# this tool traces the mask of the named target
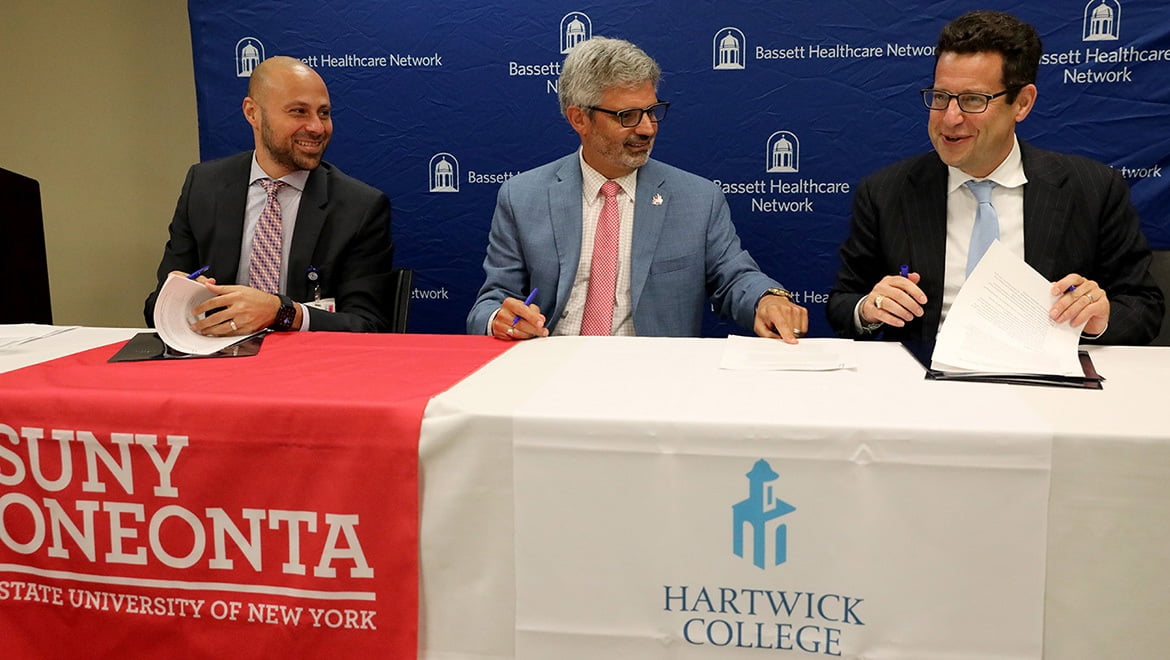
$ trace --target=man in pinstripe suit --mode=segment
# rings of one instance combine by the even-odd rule
[[[1035,81],[1041,53],[1040,40],[1033,27],[1001,12],[973,11],[956,19],[943,28],[937,48],[934,85],[922,93],[929,111],[928,132],[935,150],[886,167],[862,181],[854,198],[851,233],[841,249],[841,266],[826,309],[831,325],[840,336],[932,342],[949,307],[966,278],[968,251],[977,203],[966,182],[992,180],[991,202],[998,216],[1000,242],[1053,282],[1052,293],[1059,296],[1049,316],[1080,327],[1085,340],[1116,344],[1145,344],[1159,333],[1164,304],[1163,295],[1148,272],[1152,257],[1122,177],[1113,169],[1089,159],[1042,150],[1017,140],[1014,127],[1033,109],[1037,96]]]

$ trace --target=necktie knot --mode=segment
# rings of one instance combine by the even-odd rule
[[[984,204],[991,203],[991,197],[992,189],[997,185],[994,181],[988,180],[979,181],[973,180],[969,180],[965,184],[972,193],[979,204]]]
[[[288,185],[286,182],[278,180],[273,180],[269,178],[261,178],[259,180],[269,197],[273,197],[284,187]]]
[[[616,181],[608,180],[601,186],[601,193],[607,198],[615,197],[621,190],[620,186]]]

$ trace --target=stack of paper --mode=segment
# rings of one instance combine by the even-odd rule
[[[171,274],[160,291],[155,305],[153,321],[160,337],[169,348],[175,351],[195,355],[210,355],[247,338],[243,336],[213,337],[197,334],[191,327],[198,319],[190,312],[196,305],[216,296],[200,282],[179,275]]]
[[[1078,351],[1081,328],[1051,320],[1049,311],[1059,296],[1051,294],[1052,283],[995,240],[960,290],[938,334],[930,364],[931,377],[969,377],[987,380],[996,375],[1028,378],[1037,381],[1085,380],[1087,375]]]

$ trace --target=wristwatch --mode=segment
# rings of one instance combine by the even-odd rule
[[[779,288],[767,288],[760,298],[757,302],[757,305],[763,297],[771,295],[782,297],[790,301],[793,301],[793,296],[789,291]]]
[[[270,329],[278,331],[287,331],[291,330],[296,316],[296,304],[292,299],[285,295],[279,295],[281,305],[277,312]]]

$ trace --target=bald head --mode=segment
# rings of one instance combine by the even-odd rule
[[[299,60],[288,56],[275,56],[262,62],[254,68],[250,78],[247,93],[251,98],[258,98],[269,92],[274,86],[278,86],[285,77],[300,77],[310,80],[317,80],[321,86],[325,85],[323,79],[310,67]]]
[[[278,56],[263,61],[253,70],[242,108],[246,119],[253,128],[257,161],[270,177],[277,178],[298,170],[313,170],[319,165],[332,134],[331,106],[327,88],[322,78],[313,69],[296,59],[284,56]]]

